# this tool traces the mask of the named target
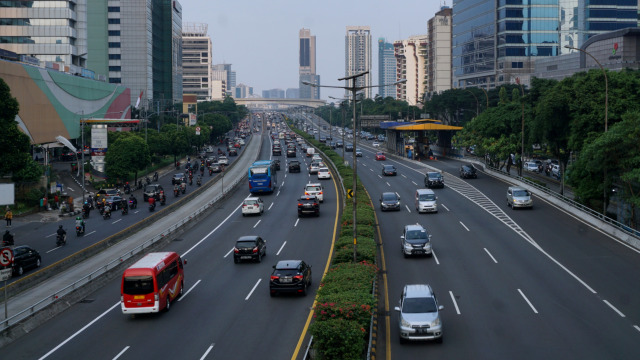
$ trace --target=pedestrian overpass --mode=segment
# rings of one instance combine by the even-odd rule
[[[286,109],[292,107],[306,106],[307,107],[317,108],[326,105],[326,101],[318,99],[302,99],[280,98],[233,98],[236,104],[245,106],[250,110],[275,110]]]

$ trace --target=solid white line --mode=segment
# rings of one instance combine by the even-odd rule
[[[408,177],[403,174],[401,174],[402,177],[406,178]]]
[[[62,247],[61,246],[57,246],[59,247],[56,247],[46,252],[47,253],[49,253],[58,249]]]
[[[639,331],[640,331],[640,327],[638,325],[634,325],[634,328]]]
[[[443,204],[439,204],[446,209],[447,211],[451,211]]]
[[[201,360],[203,360],[209,353],[213,348],[214,348],[215,344],[216,343],[211,344],[207,350],[200,359]]]
[[[538,313],[538,312],[532,304],[520,289],[518,289],[518,291],[525,300],[536,314]]]
[[[274,204],[273,201],[270,206],[269,205],[268,209],[269,211]]]
[[[243,204],[239,204],[233,211],[215,228],[199,241],[184,253],[182,254],[182,258],[183,257],[193,250],[205,240],[226,222],[242,205]]]
[[[409,205],[405,205],[406,208],[409,213],[411,213],[411,211],[408,206]]]
[[[223,258],[225,258],[229,255],[234,251],[234,248],[232,248],[229,252],[225,254]]]
[[[123,219],[119,219],[117,220],[111,223],[114,224],[122,220]]]
[[[38,359],[40,360],[44,359],[46,358],[61,347],[81,333],[100,319],[112,310],[117,307],[120,306],[120,301],[116,303],[100,315],[94,319],[82,328],[62,342],[43,356]]]
[[[253,228],[256,228],[261,221],[262,220],[258,220],[258,221],[254,226]]]
[[[126,346],[121,352],[116,355],[113,359],[114,360],[118,359],[120,356],[130,348],[130,346]]]
[[[258,285],[261,281],[263,279],[258,279],[257,283],[254,286],[245,299],[246,300],[248,300]]]
[[[606,304],[610,307],[622,317],[626,317],[623,313],[616,308],[610,303],[606,300],[603,300],[605,303]]]
[[[286,244],[286,241],[284,241],[282,245],[276,254],[278,256]]]
[[[95,230],[91,232],[83,236],[85,237],[90,235],[96,232]]]
[[[450,292],[449,290],[450,296],[454,305],[456,309],[457,314],[459,315],[461,314],[456,301],[455,302],[455,298],[451,290]]]
[[[460,220],[460,224],[468,231],[471,231],[463,224]]]
[[[294,226],[295,227],[296,227],[300,219],[298,218],[295,223]]]
[[[413,184],[417,186],[418,184],[416,182],[412,181]]]
[[[488,250],[489,249],[484,248],[484,249],[486,252],[491,258],[494,262],[494,263],[498,263],[497,261]]]
[[[435,261],[438,266],[440,264],[438,259],[434,251],[433,250],[432,248],[432,254]]]
[[[195,284],[191,286],[192,287],[188,289],[178,300],[179,301],[183,300],[187,295],[188,294],[202,281],[200,280],[198,280]]]

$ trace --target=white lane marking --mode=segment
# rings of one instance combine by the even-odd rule
[[[235,248],[232,248],[229,252],[225,254],[223,258],[225,258],[233,252]]]
[[[38,359],[40,360],[44,359],[51,355],[54,352],[77,336],[104,316],[112,310],[121,305],[119,300],[112,306],[100,315],[94,319],[82,328],[75,333],[59,344],[57,346]]]
[[[67,187],[67,189],[68,189],[72,191],[76,191],[71,187]]]
[[[200,359],[201,360],[205,359],[205,358],[214,347],[215,345],[215,343],[214,343],[209,346],[209,347],[205,352]]]
[[[284,182],[285,184],[284,179],[281,185],[281,187],[284,186]]]
[[[451,210],[444,205],[445,204],[439,204],[446,209],[448,211],[449,211]]]
[[[262,220],[258,220],[258,221],[254,226],[253,228],[256,228],[261,221]]]
[[[407,178],[407,176],[403,174],[401,174],[402,177]]]
[[[537,314],[538,312],[532,304],[520,289],[517,289],[518,291],[525,300],[529,305],[534,312],[535,313]]]
[[[123,219],[119,219],[117,220],[111,223],[114,224],[122,220]]]
[[[52,236],[55,236],[56,234],[57,233],[53,233],[45,237],[48,238]]]
[[[296,227],[300,219],[298,218],[295,223],[294,226],[295,227]]]
[[[380,178],[382,178],[382,176],[380,175],[376,175]]]
[[[222,226],[229,218],[242,206],[242,202],[241,204],[237,206],[234,210],[232,210],[230,214],[215,228],[204,237],[195,244],[189,249],[181,255],[184,259],[184,255],[185,256],[199,245]]]
[[[370,168],[369,170],[373,172],[373,169]]]
[[[606,300],[603,300],[605,304],[606,304],[616,312],[622,317],[626,317],[625,315],[610,303]]]
[[[268,209],[269,211],[274,204],[273,201],[270,206],[269,205]]]
[[[286,178],[287,177],[287,173],[286,172],[284,177]],[[283,182],[284,184],[284,181]]]
[[[414,181],[412,181],[413,184],[417,186],[418,184]]]
[[[411,213],[411,211],[408,206],[409,205],[405,205],[406,208],[409,213]]]
[[[437,265],[439,265],[440,264],[438,259],[434,251],[432,249],[432,255]]]
[[[284,241],[282,245],[276,254],[276,256],[278,256],[286,244],[286,241]]]
[[[198,280],[195,284],[190,287],[178,300],[179,301],[183,300],[201,281],[202,280]]]
[[[133,213],[136,214],[141,210],[137,210]]]
[[[254,286],[245,299],[246,300],[248,300],[252,294],[255,290],[257,286],[258,286],[262,279],[258,279],[258,280]]]
[[[400,196],[396,191],[395,194],[396,194],[399,199],[400,197]]]
[[[460,224],[468,231],[471,231],[463,224],[460,220]]]
[[[488,249],[484,248],[484,249],[486,252],[497,265],[498,262],[497,261],[492,255],[489,251]]]
[[[62,247],[61,246],[57,246],[59,247],[56,247],[46,252],[47,253],[49,253],[58,249]]]
[[[457,314],[459,315],[461,314],[458,306],[456,300],[455,302],[455,298],[451,290],[450,292],[449,290],[450,296],[454,305],[456,309]]]
[[[390,186],[389,182],[386,182],[386,183],[390,188],[391,184]]]
[[[639,331],[640,331],[640,327],[638,325],[634,325],[634,328]]]
[[[88,236],[96,232],[95,230],[91,232],[83,236]]]
[[[130,346],[126,346],[121,352],[116,355],[113,359],[114,360],[118,359],[120,356],[130,348]]]

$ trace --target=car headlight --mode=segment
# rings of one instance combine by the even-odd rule
[[[400,323],[402,327],[405,327],[410,328],[411,326],[412,325],[408,322],[402,317],[401,316]]]
[[[441,321],[439,317],[437,318],[432,322],[430,326],[432,327],[436,327],[441,325]]]

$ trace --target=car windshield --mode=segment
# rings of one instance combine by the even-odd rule
[[[516,190],[513,192],[513,196],[518,197],[525,197],[529,196],[529,192],[526,190]]]
[[[156,186],[150,185],[149,185],[145,187],[145,192],[151,192],[156,191]]]
[[[247,205],[256,205],[259,203],[255,200],[245,200],[245,202],[243,202]]]
[[[430,297],[426,298],[406,298],[403,303],[402,312],[405,313],[432,313],[437,311],[436,303],[434,299]]]
[[[255,241],[251,240],[249,241],[238,241],[236,244],[236,248],[252,248],[256,246],[256,245]]]
[[[421,240],[425,240],[428,238],[427,234],[425,230],[410,230],[406,232],[405,239],[408,240],[416,240],[420,239]]]
[[[393,193],[386,193],[382,195],[383,202],[384,201],[396,201],[397,199],[395,194]]]
[[[428,176],[430,179],[440,179],[441,177],[442,176],[438,173],[429,173]]]
[[[432,201],[436,200],[436,198],[435,194],[422,194],[420,195],[419,196],[419,201]]]

